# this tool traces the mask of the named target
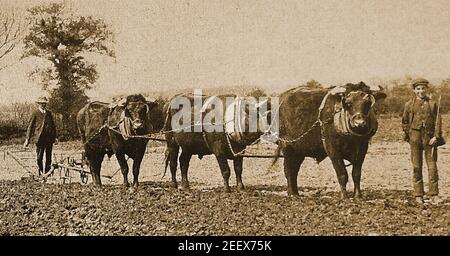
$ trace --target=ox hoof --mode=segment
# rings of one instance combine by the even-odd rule
[[[102,186],[97,184],[92,184],[92,191],[97,192],[101,192],[102,190]]]
[[[288,193],[288,197],[296,198],[300,198],[300,195],[297,193]]]
[[[288,189],[287,193],[289,197],[300,197],[298,190],[290,190]]]
[[[362,201],[363,199],[363,197],[361,193],[355,193],[354,198],[354,199],[358,201]]]
[[[340,199],[343,200],[348,200],[349,198],[347,194],[348,193],[341,193],[340,195]]]
[[[184,185],[179,189],[182,191],[186,192],[190,192],[190,187],[188,186],[184,186]]]
[[[132,193],[136,192],[137,188],[133,186],[131,187],[129,187],[128,191],[130,192],[128,193]]]
[[[178,187],[178,185],[176,181],[175,182],[171,182],[169,186],[171,187],[169,188],[172,188],[177,189]]]
[[[243,185],[238,185],[236,188],[238,192],[246,191],[245,190],[245,186]]]
[[[224,190],[225,193],[231,193],[231,188],[229,187],[225,187]]]

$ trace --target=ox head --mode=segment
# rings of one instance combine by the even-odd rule
[[[370,122],[369,113],[377,101],[383,100],[386,96],[381,87],[372,88],[361,82],[358,84],[346,84],[345,87],[337,87],[334,89],[340,97],[338,104],[337,102],[336,112],[341,109],[345,110],[349,127],[353,131],[359,134],[365,134],[371,129]]]
[[[130,95],[126,97],[126,98],[119,102],[119,106],[124,108],[123,118],[129,120],[131,128],[135,134],[140,134],[144,132],[148,131],[152,129],[149,119],[150,111],[158,104],[153,100],[149,100],[140,94],[136,94],[134,95]]]

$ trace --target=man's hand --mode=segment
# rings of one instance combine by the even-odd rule
[[[438,138],[434,137],[430,139],[429,144],[430,146],[434,146],[434,145],[437,141],[437,139]]]
[[[29,146],[29,141],[30,140],[26,139],[23,145],[23,148],[27,148],[28,144]]]

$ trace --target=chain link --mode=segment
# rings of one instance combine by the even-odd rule
[[[306,136],[311,132],[312,132],[314,128],[321,125],[321,121],[317,120],[307,131],[300,136],[294,139],[286,139],[279,137],[277,138],[284,143],[285,143],[289,144],[294,143],[302,139]]]
[[[186,126],[181,128],[174,129],[163,131],[159,131],[145,134],[141,135],[123,135],[120,131],[116,130],[117,126],[115,127],[109,127],[108,125],[108,129],[109,129],[116,133],[120,134],[125,138],[137,138],[154,140],[159,141],[166,141],[163,139],[161,139],[153,137],[152,135],[163,135],[169,133],[183,131],[183,130],[197,126],[207,126],[212,125],[210,126],[220,125],[218,124],[208,123],[204,124],[200,122],[196,122],[198,123],[191,124],[190,126]],[[226,125],[228,123],[234,121],[229,121],[222,123],[222,125]]]
[[[225,132],[226,140],[227,140],[227,144],[231,153],[232,153],[233,157],[239,157],[243,156],[244,152],[245,152],[246,148],[247,147],[252,146],[258,143],[261,139],[261,137],[260,137],[254,141],[249,145],[245,146],[245,148],[242,150],[236,153],[234,151],[231,144],[230,138],[230,134]]]

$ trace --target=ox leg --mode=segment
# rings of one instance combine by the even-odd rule
[[[168,155],[169,164],[171,175],[172,182],[171,186],[174,188],[177,188],[178,186],[176,177],[176,173],[177,169],[178,161],[179,147],[171,147],[167,150],[169,150],[169,157]]]
[[[360,144],[356,144],[359,146],[353,151],[355,152],[353,158],[354,159],[353,164],[352,173],[352,177],[354,184],[354,198],[358,199],[362,199],[362,195],[360,185],[362,167],[368,148],[368,143],[362,143]]]
[[[98,186],[102,185],[100,177],[101,163],[102,165],[103,156],[102,154],[88,150],[86,150],[86,157],[88,162],[94,185]]]
[[[237,187],[238,191],[242,191],[245,188],[242,181],[243,163],[243,157],[238,157],[233,161],[234,167],[234,169],[236,177]]]
[[[138,187],[138,180],[140,172],[140,167],[143,159],[143,155],[139,156],[137,156],[133,161],[133,187],[136,188]]]
[[[332,158],[331,160],[334,168],[337,175],[337,178],[340,186],[341,192],[341,199],[347,199],[348,197],[346,189],[346,187],[348,180],[348,176],[347,171],[344,162],[345,161],[341,158]]]
[[[123,177],[123,185],[126,187],[130,186],[129,185],[128,179],[128,175],[129,169],[127,161],[125,158],[125,155],[122,153],[116,153],[116,158],[120,166]]]
[[[301,165],[304,160],[304,156],[285,156],[284,161],[284,168],[285,176],[287,180],[288,187],[288,191],[287,191],[289,196],[299,196],[298,189],[297,179],[299,170]]]
[[[90,168],[92,175],[94,185],[99,186],[101,186],[102,185],[100,177],[101,162],[97,160],[92,162],[91,161]]]
[[[218,162],[223,178],[224,182],[224,188],[226,193],[227,193],[231,192],[230,185],[229,187],[230,169],[227,160],[228,159],[224,156],[220,156],[216,155],[216,158]]]
[[[189,187],[188,174],[187,176],[190,161],[192,156],[192,154],[186,152],[182,152],[180,156],[180,166],[182,178],[182,190],[189,191]]]
[[[353,164],[352,173],[352,177],[354,185],[354,198],[357,199],[362,199],[362,195],[360,185],[361,176],[362,164],[364,162],[360,161],[357,161],[357,162]]]

